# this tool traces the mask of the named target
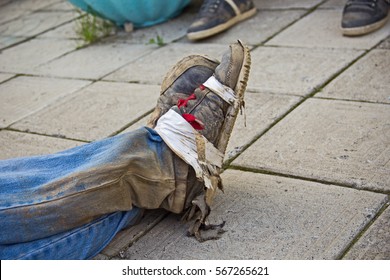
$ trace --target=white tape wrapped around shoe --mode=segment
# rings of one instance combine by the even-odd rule
[[[217,175],[209,173],[213,171],[216,172],[218,167],[220,168],[222,165],[224,155],[208,141],[205,137],[201,135],[178,113],[171,109],[159,119],[155,128],[156,132],[160,135],[164,142],[170,147],[173,152],[194,168],[197,178],[203,180],[207,188],[212,188],[212,184],[210,178],[211,175]],[[205,160],[203,161],[199,159],[197,147],[198,145],[196,138],[203,140],[205,151]]]
[[[213,76],[211,76],[207,81],[203,83],[203,85],[219,96],[221,98],[230,105],[233,105],[236,100],[237,100],[235,92],[230,88],[226,86],[221,83]]]

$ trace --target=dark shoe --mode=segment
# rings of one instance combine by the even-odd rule
[[[172,106],[176,105],[179,99],[186,99],[191,93],[211,76],[213,75],[215,69],[219,63],[219,61],[210,58],[206,56],[198,55],[191,55],[182,59],[178,62],[169,70],[162,83],[160,96],[154,111],[148,121],[148,127],[154,128],[158,119],[169,110]]]
[[[187,37],[191,40],[196,40],[203,39],[221,32],[229,28],[237,23],[246,19],[252,16],[256,13],[256,8],[251,0],[204,0],[196,20],[192,23],[187,32]]]
[[[178,111],[181,115],[186,114],[193,115],[200,126],[194,127],[204,136],[219,150],[223,153],[225,152],[232,129],[240,107],[243,105],[244,95],[249,74],[250,62],[250,54],[248,49],[240,42],[232,44],[227,52],[223,56],[221,62],[216,68],[213,76],[223,85],[233,90],[235,95],[236,101],[230,104],[223,99],[205,84],[195,90],[193,98],[188,99],[184,104],[179,104],[172,109]]]
[[[389,11],[390,7],[390,0],[348,0],[344,8],[342,17],[341,28],[343,34],[349,36],[354,36],[363,35],[374,31],[380,28],[385,24],[387,20],[390,15]]]
[[[187,193],[192,206],[187,204],[188,210],[185,216],[187,220],[195,218],[195,222],[189,229],[190,235],[194,235],[199,241],[218,238],[219,234],[223,232],[222,225],[213,226],[208,224],[207,219],[210,212],[210,206],[217,189],[222,187],[220,176],[223,158],[239,109],[244,105],[244,94],[248,80],[251,60],[249,50],[240,41],[230,46],[229,51],[224,54],[220,63],[216,68],[214,74],[190,95],[183,99],[179,99],[177,105],[172,107],[167,113],[160,118],[155,129],[160,135],[166,144],[181,158],[194,168],[189,175],[188,182],[192,182],[191,176],[198,178],[198,183],[189,183]],[[202,237],[200,229],[215,229],[217,236]],[[188,195],[191,189],[201,190],[201,194],[197,191],[194,196]]]

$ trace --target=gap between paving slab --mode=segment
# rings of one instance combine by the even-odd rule
[[[390,224],[390,208],[388,202],[383,211],[380,212],[377,218],[360,237],[349,249],[343,257],[343,259],[364,260],[390,260],[390,230],[389,232]]]

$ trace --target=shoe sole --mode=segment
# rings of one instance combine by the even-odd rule
[[[367,34],[372,32],[380,28],[385,25],[385,24],[390,17],[390,12],[387,17],[383,19],[382,20],[372,24],[360,27],[349,28],[345,28],[341,27],[342,34],[346,36],[358,36]]]
[[[244,104],[244,96],[247,84],[249,77],[250,68],[251,64],[251,58],[249,50],[239,39],[237,43],[239,43],[243,49],[244,55],[242,64],[241,68],[235,88],[233,89],[239,102],[235,103],[235,105],[229,107],[227,111],[225,120],[222,126],[221,135],[216,146],[224,155],[226,150],[239,110]]]
[[[237,23],[249,18],[253,16],[256,12],[256,8],[254,8],[250,10],[241,14],[237,15],[236,16],[225,23],[222,24],[209,29],[195,32],[187,33],[187,35],[188,39],[193,40],[193,41],[203,39],[212,36],[221,32],[224,31]]]

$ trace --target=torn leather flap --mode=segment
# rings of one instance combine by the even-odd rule
[[[216,187],[212,182],[211,177],[219,174],[219,170],[222,166],[223,158],[224,155],[216,148],[203,136],[199,133],[179,114],[172,110],[170,110],[160,118],[155,129],[167,145],[171,148],[173,152],[194,168],[197,178],[205,183],[206,188],[212,188]]]
[[[220,237],[225,231],[222,229],[225,224],[224,220],[221,224],[209,224],[208,217],[211,211],[210,207],[206,201],[206,194],[201,194],[195,198],[192,202],[192,206],[187,212],[183,218],[188,221],[193,219],[193,222],[190,226],[188,230],[188,236],[194,236],[199,242],[203,242],[208,240],[212,240],[219,239]]]

